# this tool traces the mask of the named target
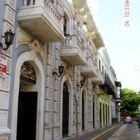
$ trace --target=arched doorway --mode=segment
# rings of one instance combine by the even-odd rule
[[[93,111],[93,129],[95,126],[95,106],[94,97],[93,95],[93,100],[92,105],[93,109],[92,113]]]
[[[99,110],[100,116],[100,129],[102,126],[102,103],[100,101],[100,106]]]
[[[62,137],[64,137],[68,136],[69,128],[69,96],[68,87],[66,82],[64,82],[63,87],[63,98],[62,113]]]
[[[36,83],[36,74],[34,69],[32,65],[28,62],[24,62],[22,66],[21,65],[20,78],[20,87],[19,92],[18,109],[17,127],[17,140],[23,140],[28,139],[35,140],[36,138],[36,131],[37,107],[37,100],[38,92],[34,90],[33,89]]]
[[[16,59],[14,73],[13,80],[12,78],[13,84],[13,90],[11,95],[12,100],[11,105],[11,112],[10,117],[11,121],[10,122],[11,130],[10,140],[17,140],[18,130],[17,130],[19,126],[18,125],[18,118],[19,118],[18,114],[18,110],[19,106],[20,98],[31,98],[29,97],[21,97],[25,95],[21,95],[22,94],[26,92],[31,94],[26,95],[24,96],[30,96],[35,99],[34,100],[35,103],[34,104],[32,100],[32,105],[37,107],[34,107],[34,112],[36,112],[35,118],[33,119],[37,121],[35,122],[33,128],[36,124],[36,128],[33,130],[32,128],[32,132],[33,132],[36,134],[32,137],[35,137],[35,140],[43,140],[44,119],[44,104],[45,86],[45,76],[43,62],[40,55],[33,51],[26,51],[19,55],[18,56]],[[36,83],[33,79],[33,77],[27,80],[25,77],[24,81],[21,77],[21,70],[24,63],[25,65],[25,62],[32,66],[35,72],[36,78]],[[28,107],[31,106],[31,105],[28,105]],[[28,69],[30,67],[29,65]],[[28,138],[27,136],[26,140]]]
[[[82,95],[82,130],[85,130],[85,95],[83,90]]]

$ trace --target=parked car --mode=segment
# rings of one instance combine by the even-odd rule
[[[132,118],[129,116],[128,116],[124,119],[124,123],[129,123],[127,124],[132,123]]]

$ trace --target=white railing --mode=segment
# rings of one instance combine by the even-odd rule
[[[53,22],[58,25],[56,26],[59,27],[63,32],[63,17],[62,19],[63,11],[62,4],[58,2],[57,5],[52,2],[52,0],[24,0],[23,3],[23,7],[39,6],[43,6],[45,11],[48,16],[49,14],[49,18],[52,19],[52,23]]]
[[[67,37],[65,40],[65,42],[63,47],[66,48],[71,49],[75,49],[75,47],[82,56],[83,56],[83,54],[82,49],[78,46],[77,39],[77,35],[75,35],[71,37]]]
[[[45,0],[45,4],[44,2],[45,5],[44,5],[46,13],[50,16],[50,18],[54,19],[53,20],[57,25],[57,26],[61,28],[62,31],[63,29],[63,21],[61,13],[62,14],[63,13],[61,5],[60,6],[58,2],[58,7],[57,7],[54,5],[53,4],[51,1],[52,0]],[[58,10],[59,8],[59,12]]]

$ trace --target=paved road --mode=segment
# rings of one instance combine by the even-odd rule
[[[140,130],[137,125],[137,122],[133,122],[132,124],[123,124],[120,129],[115,132],[108,140],[140,140]]]

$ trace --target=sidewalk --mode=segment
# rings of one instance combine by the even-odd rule
[[[113,129],[114,128],[122,124],[120,123],[116,123],[118,124],[114,124],[105,128],[100,129],[92,131],[93,132],[86,133],[83,135],[72,138],[68,138],[65,140],[96,140],[97,139],[106,133],[107,133]]]

